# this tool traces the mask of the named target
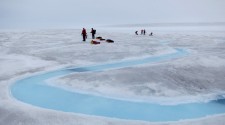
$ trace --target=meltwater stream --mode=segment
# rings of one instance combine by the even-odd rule
[[[151,63],[177,58],[184,56],[188,54],[185,50],[181,49],[176,49],[176,52],[169,54],[141,59],[125,61],[107,64],[83,67],[63,69],[29,77],[17,81],[11,86],[11,90],[12,96],[21,101],[32,105],[37,106],[44,108],[62,111],[67,112],[71,112],[84,114],[91,115],[108,117],[115,118],[131,120],[138,120],[156,122],[177,121],[177,120],[198,118],[203,117],[210,115],[225,113],[225,100],[223,99],[212,101],[205,103],[191,103],[175,105],[163,105],[146,102],[138,102],[132,101],[120,100],[99,96],[88,94],[83,94],[69,91],[56,87],[47,85],[46,80],[53,78],[67,75],[72,73],[87,72],[101,71],[118,68],[129,67],[142,64]]]

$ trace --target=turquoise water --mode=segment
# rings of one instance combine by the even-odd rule
[[[191,103],[175,105],[163,105],[145,102],[138,102],[132,101],[120,100],[87,94],[82,94],[65,90],[60,88],[47,85],[45,82],[48,79],[61,76],[64,76],[72,73],[87,72],[101,71],[138,65],[163,61],[170,59],[178,58],[184,56],[188,54],[185,50],[181,49],[176,49],[176,53],[167,54],[159,56],[154,57],[150,57],[142,59],[132,60],[114,63],[91,66],[83,67],[72,68],[59,70],[46,73],[25,78],[15,82],[16,83],[12,85],[11,90],[12,96],[21,101],[32,105],[37,106],[44,108],[68,112],[80,113],[90,115],[109,117],[122,119],[133,120],[139,120],[155,122],[175,121],[185,119],[190,119],[204,117],[210,115],[225,113],[225,100],[223,99],[213,101],[206,103]]]

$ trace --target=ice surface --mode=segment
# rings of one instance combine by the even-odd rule
[[[136,121],[128,121],[76,114],[64,113],[35,107],[19,102],[11,97],[9,89],[11,83],[16,80],[22,77],[63,67],[74,67],[105,63],[119,60],[123,60],[152,55],[157,55],[174,51],[173,48],[186,48],[193,54],[184,58],[154,64],[103,72],[75,74],[57,79],[58,85],[65,87],[70,87],[70,89],[100,94],[106,96],[137,99],[147,99],[161,102],[165,98],[168,103],[173,99],[181,103],[187,101],[207,101],[216,98],[217,95],[224,92],[225,68],[225,41],[224,32],[178,32],[154,32],[154,37],[144,36],[134,36],[133,31],[125,32],[127,31],[119,32],[114,29],[112,32],[108,28],[108,31],[104,30],[98,30],[98,36],[115,40],[114,44],[103,43],[95,47],[88,42],[81,42],[80,30],[47,30],[15,32],[9,31],[5,32],[1,30],[0,35],[0,47],[1,51],[0,58],[0,65],[1,69],[0,76],[0,124],[9,125],[21,124],[24,125],[62,125],[66,124],[71,125],[76,124],[91,125],[96,124],[103,125],[116,124],[120,125],[129,124],[137,125],[144,124],[156,124]],[[169,123],[157,123],[157,124],[186,125],[190,124],[199,125],[210,125],[212,124],[223,125],[225,117],[223,114],[218,116],[209,116],[207,118]]]

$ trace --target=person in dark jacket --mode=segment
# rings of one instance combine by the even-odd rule
[[[87,36],[86,29],[84,27],[81,34],[83,37],[83,41],[86,41]]]
[[[92,28],[90,33],[92,34],[92,39],[95,39],[96,30]]]
[[[138,31],[135,31],[135,34],[138,35]]]
[[[146,34],[146,30],[144,28],[143,33],[144,36]]]

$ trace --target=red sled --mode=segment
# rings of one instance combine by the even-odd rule
[[[101,43],[93,40],[92,39],[91,44],[96,44],[94,45],[99,44]]]

